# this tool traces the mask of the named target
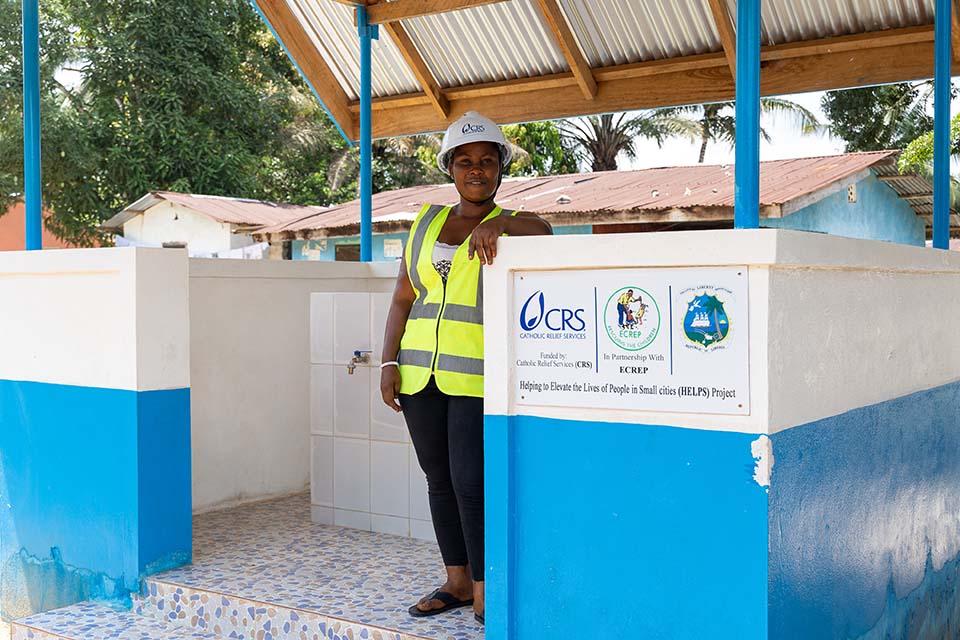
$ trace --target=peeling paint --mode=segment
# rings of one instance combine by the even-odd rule
[[[886,605],[882,616],[871,630],[857,638],[857,640],[885,640],[897,638],[960,638],[960,600],[957,589],[960,578],[960,555],[948,562],[938,571],[934,571],[932,557],[928,554],[923,582],[903,598],[897,599],[892,578],[888,589]]]
[[[39,557],[24,549],[11,556],[3,563],[0,590],[0,618],[15,619],[37,612],[66,606],[76,602],[90,600],[111,602],[129,607],[131,603],[130,594],[136,586],[136,578],[128,585],[124,575],[116,578],[71,566],[65,563],[58,548],[52,548],[49,557]]]
[[[761,435],[755,440],[751,442],[751,453],[755,463],[754,468],[753,479],[760,487],[769,488],[770,484],[772,469],[774,465],[774,457],[771,439],[766,435]]]

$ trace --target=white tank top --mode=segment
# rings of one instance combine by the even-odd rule
[[[432,263],[444,282],[446,282],[452,263],[455,254],[459,247],[458,245],[450,245],[439,242],[435,242],[432,253]]]

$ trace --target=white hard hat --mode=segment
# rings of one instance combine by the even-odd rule
[[[512,158],[512,151],[499,126],[488,118],[474,111],[469,111],[450,125],[445,132],[437,158],[437,162],[441,171],[449,175],[448,167],[454,151],[458,147],[462,145],[477,142],[491,142],[496,144],[500,147],[501,169],[505,169],[509,164]]]

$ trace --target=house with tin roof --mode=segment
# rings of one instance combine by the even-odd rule
[[[505,208],[536,212],[551,223],[556,234],[584,234],[732,228],[734,207],[734,165],[694,165],[632,170],[504,179],[496,201]],[[932,214],[932,185],[923,177],[914,174],[900,175],[896,165],[898,151],[879,151],[761,162],[760,181],[761,226],[812,231],[856,238],[874,239],[922,246],[930,233]],[[288,222],[261,227],[251,232],[256,239],[288,247],[293,260],[344,260],[359,259],[360,201],[353,201]],[[398,260],[410,226],[423,204],[456,203],[456,190],[451,183],[413,187],[373,195],[373,260]],[[952,227],[960,221],[953,213]]]
[[[185,246],[193,257],[266,257],[265,247],[254,247],[259,242],[252,237],[251,232],[264,227],[285,224],[326,211],[325,207],[266,202],[250,199],[159,191],[152,191],[123,209],[103,224],[101,229],[119,235],[117,246]],[[281,245],[277,245],[276,259],[280,259]]]

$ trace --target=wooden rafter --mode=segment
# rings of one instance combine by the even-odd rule
[[[387,22],[382,25],[384,30],[388,33],[420,84],[426,96],[440,117],[445,120],[449,115],[449,103],[436,79],[403,26],[398,22]]]
[[[590,67],[578,44],[575,36],[567,21],[557,0],[537,0],[538,5],[562,52],[578,85],[586,98],[591,100],[597,95],[597,84]]]
[[[734,22],[730,13],[726,0],[708,0],[715,24],[732,76],[736,78],[736,34],[734,26]]]
[[[762,64],[761,91],[763,95],[777,95],[918,79],[931,77],[933,64],[933,30],[930,25],[765,47],[761,51]],[[591,70],[599,87],[589,112],[597,113],[734,99],[735,88],[724,53],[715,53]],[[577,116],[586,114],[582,90],[571,72],[543,77],[446,89],[444,93],[450,102],[450,114],[457,114],[474,109],[502,123]],[[424,94],[409,94],[375,102],[374,136],[383,137],[441,130],[447,125]]]
[[[394,0],[390,2],[379,3],[368,7],[368,20],[370,24],[382,24],[417,17],[447,12],[496,3],[505,0]]]
[[[257,4],[266,20],[289,52],[332,117],[347,136],[353,139],[357,137],[358,123],[351,110],[349,98],[332,72],[301,23],[297,20],[284,0],[256,0]]]

